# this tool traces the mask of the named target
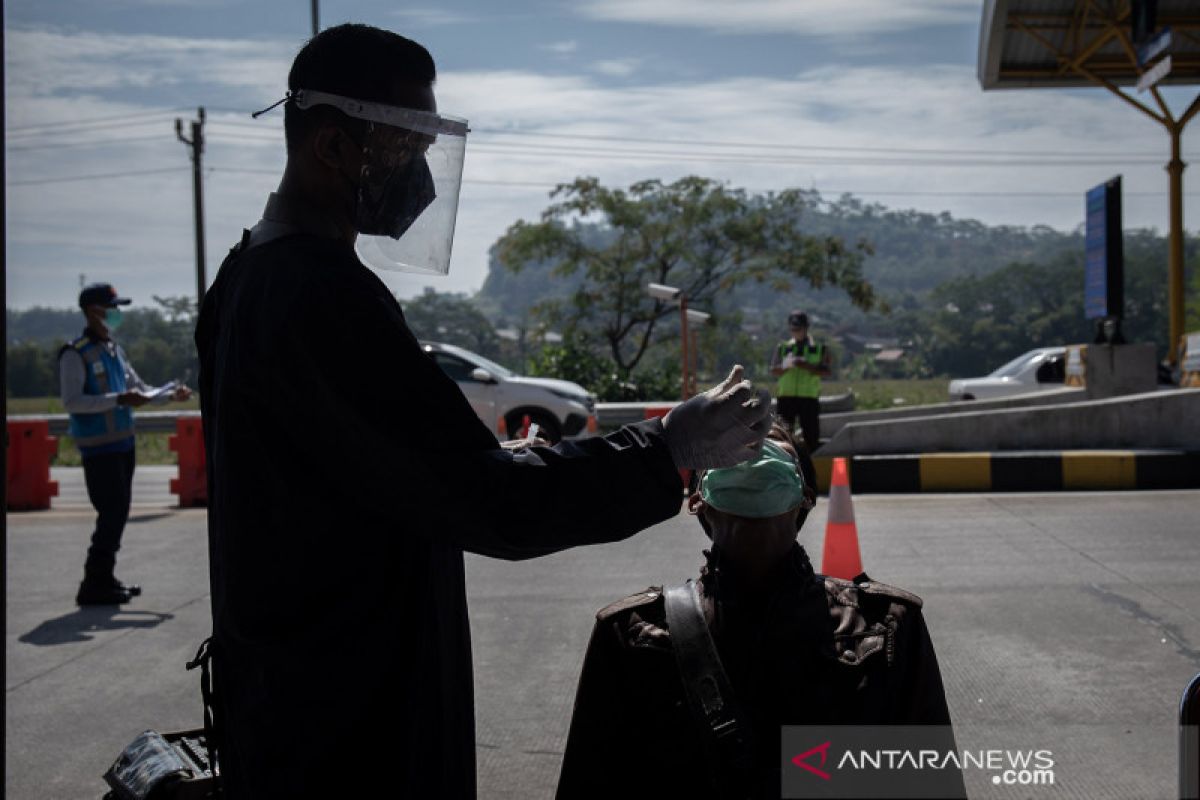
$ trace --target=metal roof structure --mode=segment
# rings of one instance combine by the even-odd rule
[[[1100,86],[1164,126],[1170,138],[1170,159],[1166,166],[1169,177],[1168,274],[1169,360],[1176,364],[1183,345],[1184,324],[1183,211],[1181,135],[1188,122],[1200,112],[1199,94],[1181,114],[1171,111],[1158,86],[1200,84],[1200,0],[985,0],[979,43],[978,76],[983,89]],[[1133,41],[1134,13],[1151,28],[1142,42]],[[1149,92],[1145,102],[1121,87],[1137,86],[1139,93]],[[1154,17],[1152,24],[1141,13]]]
[[[1142,72],[1130,32],[1130,3],[1126,0],[986,0],[979,43],[978,76],[983,89],[1094,86],[1103,80],[1117,86],[1135,85]],[[1173,39],[1167,52],[1172,58],[1171,72],[1160,84],[1200,84],[1200,2],[1196,0],[1159,0],[1157,8],[1158,28],[1170,27]]]

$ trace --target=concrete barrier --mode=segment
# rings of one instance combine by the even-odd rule
[[[1174,389],[1101,400],[1062,403],[1058,405],[941,414],[894,420],[855,422],[846,425],[814,455],[827,457],[847,455],[1032,450],[1071,450],[1117,448],[1200,450],[1200,389]]]
[[[951,414],[1057,404],[1086,400],[1086,390],[1081,387],[1071,387],[1030,393],[988,400],[956,401],[925,405],[843,413],[821,414],[821,431],[823,437],[831,438],[846,425],[852,423],[895,420]]]
[[[606,430],[614,430],[622,426],[643,420],[648,409],[672,408],[681,401],[639,401],[635,402],[602,402],[596,404],[596,416],[599,426]],[[826,395],[819,398],[822,422],[833,411],[850,412],[857,400],[852,390],[838,395]],[[775,402],[773,397],[772,401],[773,407]]]
[[[177,419],[200,418],[200,412],[196,411],[181,412],[177,411],[159,411],[157,412],[135,412],[135,430],[140,433],[149,432],[163,433],[164,432],[175,433],[177,429]],[[34,415],[7,415],[7,421],[16,421],[47,420],[49,427],[49,432],[53,435],[64,435],[68,433],[69,414],[36,414]]]
[[[854,493],[991,492],[1167,490],[1200,488],[1200,453],[1168,450],[1086,450],[1082,451],[1045,451],[864,455],[849,457],[850,482]],[[818,475],[818,491],[828,492],[830,465],[834,458],[817,455],[814,460]]]

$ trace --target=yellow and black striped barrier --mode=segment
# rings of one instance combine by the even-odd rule
[[[934,454],[853,456],[848,458],[851,490],[856,493],[979,492],[1103,490],[1144,490],[1200,488],[1200,452],[1152,450],[1087,450],[1052,452],[941,453]],[[823,493],[828,491],[833,458],[816,456],[814,460],[818,476],[818,488]]]

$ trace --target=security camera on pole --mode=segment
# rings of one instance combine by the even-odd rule
[[[662,284],[650,283],[647,287],[647,293],[655,299],[678,304],[680,308],[681,322],[682,370],[681,379],[682,387],[681,396],[685,402],[691,395],[691,375],[689,353],[689,322],[702,325],[711,317],[707,313],[688,309],[687,295],[680,289]]]

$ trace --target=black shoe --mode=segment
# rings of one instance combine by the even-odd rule
[[[142,593],[142,588],[138,585],[129,585],[125,584],[114,576],[111,579],[111,586],[115,589],[126,592],[132,597],[140,596]]]
[[[98,605],[117,605],[129,602],[132,596],[128,591],[109,585],[91,583],[84,581],[80,586],[76,599],[76,603],[81,606]]]

